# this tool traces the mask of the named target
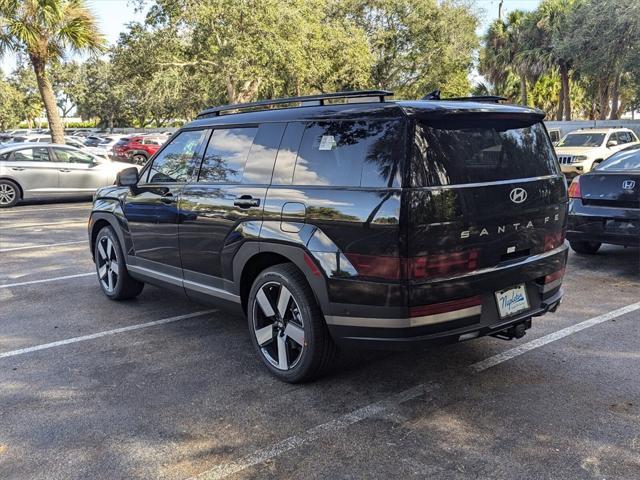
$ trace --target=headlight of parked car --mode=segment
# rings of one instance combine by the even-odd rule
[[[572,163],[578,163],[587,160],[588,157],[584,155],[577,155],[572,158]]]

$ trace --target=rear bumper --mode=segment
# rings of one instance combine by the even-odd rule
[[[419,287],[420,298],[430,298],[430,303],[446,302],[452,298],[481,297],[479,304],[450,311],[417,317],[410,317],[407,308],[372,306],[358,308],[352,304],[349,309],[333,307],[328,313],[325,309],[325,319],[334,340],[340,344],[354,344],[368,348],[401,349],[420,348],[428,344],[451,343],[496,333],[557,308],[562,298],[561,278],[546,284],[541,283],[543,277],[565,268],[568,247],[564,245],[546,254],[531,257],[523,262],[436,283]],[[520,284],[525,284],[530,308],[511,317],[500,319],[494,292]],[[409,291],[404,297],[409,299],[415,295]]]
[[[488,295],[483,304],[483,312],[479,315],[458,320],[448,321],[427,326],[399,328],[383,328],[364,326],[365,322],[360,319],[360,326],[351,326],[335,324],[329,324],[329,328],[334,339],[341,345],[354,345],[365,348],[396,350],[420,349],[432,345],[454,343],[499,333],[514,325],[525,322],[534,317],[543,315],[550,311],[555,311],[562,301],[563,293],[562,288],[556,288],[554,292],[545,299],[540,298],[537,302],[529,296],[532,305],[530,309],[507,319],[500,319],[497,314],[497,309],[492,295]],[[369,318],[370,325],[375,325],[379,319]],[[400,325],[410,319],[397,319]]]
[[[568,220],[567,240],[572,241],[587,241],[605,243],[626,246],[640,246],[640,211],[636,209],[624,209],[590,206],[584,206],[580,200],[572,200]]]

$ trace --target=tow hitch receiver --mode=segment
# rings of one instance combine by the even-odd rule
[[[531,319],[527,319],[504,330],[491,334],[491,336],[505,340],[509,340],[522,338],[526,333],[527,329],[531,328]]]

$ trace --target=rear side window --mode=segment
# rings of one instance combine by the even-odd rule
[[[255,137],[258,131],[258,127],[245,127],[241,128],[223,128],[214,130],[209,141],[204,157],[198,178],[198,182],[219,183],[239,183],[242,178],[246,162]]]
[[[306,125],[298,153],[293,176],[293,184],[299,185],[363,186],[376,187],[395,186],[399,185],[398,163],[402,156],[401,149],[403,141],[399,141],[402,124],[398,121],[333,121],[331,122],[311,122]]]
[[[44,162],[50,161],[49,152],[46,147],[38,147],[34,148],[30,148],[24,149],[14,152],[13,161]]]
[[[557,174],[558,170],[552,146],[541,123],[528,125],[520,123],[514,124],[511,120],[480,118],[461,118],[429,122],[416,122],[414,145],[414,167],[412,171],[412,184],[417,187],[455,185],[482,182],[490,182],[534,177]]]
[[[611,171],[625,171],[636,170],[640,171],[640,148],[629,148],[611,156],[597,167],[598,171],[602,170]]]
[[[269,184],[271,181],[275,161],[286,124],[282,123],[269,123],[260,126],[252,144],[245,167],[242,179],[242,184]]]

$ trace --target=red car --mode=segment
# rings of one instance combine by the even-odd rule
[[[142,165],[154,154],[155,154],[166,140],[165,136],[158,136],[136,135],[137,136],[126,137],[117,142],[113,147],[113,156],[120,161],[127,161],[135,164]]]

